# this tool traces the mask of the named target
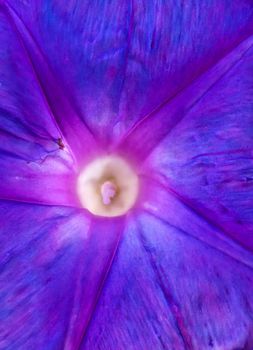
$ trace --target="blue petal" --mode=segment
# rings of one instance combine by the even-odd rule
[[[43,94],[24,48],[13,28],[13,24],[4,7],[0,6],[0,38],[1,42],[0,53],[0,166],[0,198],[32,202],[70,205],[74,204],[74,197],[72,193],[74,169],[75,165],[73,156],[54,120]]]
[[[103,292],[86,338],[82,345],[82,349],[192,349],[251,349],[253,345],[253,328],[252,324],[253,310],[253,298],[250,292],[253,281],[252,268],[224,253],[220,252],[198,240],[191,237],[191,227],[187,232],[158,219],[148,214],[140,214],[137,223],[131,222],[125,234]],[[251,256],[251,265],[253,261]]]
[[[180,1],[120,1],[79,1],[73,0],[66,3],[59,0],[28,1],[12,0],[11,4],[35,40],[63,90],[78,114],[92,130],[104,140],[112,139],[113,135],[121,134],[136,121],[144,116],[166,100],[171,98],[188,85],[197,77],[235,47],[253,31],[253,8],[250,0],[238,1],[222,0],[188,1],[184,3]]]
[[[83,339],[83,347],[87,349],[175,348],[252,348],[252,255],[226,237],[223,243],[221,229],[244,245],[252,248],[252,241],[248,239],[252,226],[250,201],[233,177],[231,188],[223,184],[216,186],[215,170],[228,159],[233,175],[238,159],[230,161],[226,154],[234,154],[234,141],[239,140],[240,153],[242,149],[241,135],[245,136],[249,125],[246,152],[251,147],[250,114],[246,113],[244,123],[238,125],[242,110],[235,117],[228,117],[227,130],[233,135],[240,130],[240,138],[219,143],[224,125],[218,123],[217,149],[212,147],[213,139],[207,141],[196,135],[196,130],[207,131],[208,138],[217,133],[211,122],[213,115],[212,107],[216,102],[219,109],[223,92],[233,110],[243,101],[243,113],[251,107],[251,64],[247,65],[243,78],[229,62],[229,73],[233,72],[236,93],[226,94],[226,83],[232,93],[225,69],[215,83],[220,88],[213,94],[212,83],[196,105],[183,128],[184,121],[148,161],[147,166],[161,173],[160,180],[167,193],[168,183],[183,192],[183,204],[188,208],[185,212],[179,204],[180,214],[175,210],[167,217],[172,199],[163,201],[162,196],[151,203],[147,210],[160,219],[141,214],[137,229],[133,224],[127,232],[95,313],[95,306],[118,243],[123,223],[112,221],[94,222],[87,237],[88,222],[83,212],[68,209],[48,208],[2,203],[1,230],[2,239],[0,297],[3,307],[1,327],[3,336],[1,342],[5,349],[39,349],[78,348]],[[185,3],[183,9],[174,2],[126,2],[110,1],[84,2],[70,1],[67,5],[59,1],[13,1],[1,8],[1,38],[5,48],[1,52],[0,74],[4,93],[0,94],[5,142],[1,142],[1,156],[4,160],[1,192],[5,198],[33,201],[43,195],[42,179],[59,157],[60,171],[53,174],[70,174],[75,156],[79,159],[85,147],[85,134],[93,146],[93,134],[107,141],[122,132],[163,102],[169,100],[193,81],[197,76],[206,77],[203,73],[222,57],[249,43],[246,39],[252,32],[252,1],[209,1]],[[210,143],[212,152],[218,155],[224,152],[225,158],[201,169],[198,162],[200,153],[194,154],[194,149],[202,150],[209,163]],[[43,169],[44,160],[50,151],[58,155]],[[61,132],[52,121],[52,115],[45,106],[45,97],[53,112]],[[42,166],[29,167],[26,162],[37,160],[42,158]],[[250,61],[246,48],[237,62]],[[71,146],[63,157],[61,146],[66,141]],[[221,209],[221,204],[231,211],[227,217]],[[184,157],[183,153],[193,159],[194,168]],[[29,179],[33,179],[34,190],[29,191]],[[182,138],[192,128],[191,139]],[[243,150],[242,168],[247,157],[251,159]],[[207,184],[204,174],[211,168]],[[68,203],[66,193],[60,204]],[[34,120],[35,105],[39,111]],[[212,234],[218,239],[216,248]],[[39,94],[37,77],[42,88]],[[20,173],[25,181],[18,182]],[[156,130],[149,126],[152,135]],[[209,117],[204,118],[201,110]],[[198,123],[203,117],[203,125]]]
[[[253,81],[252,76],[253,40],[252,36],[247,43],[248,47],[241,56],[240,60],[236,62],[193,104],[184,109],[178,124],[152,154],[147,162],[153,169],[155,176],[172,189],[198,213],[224,231],[225,235],[234,239],[249,249],[253,250],[253,207],[252,203],[253,189],[252,159],[253,141]]]
[[[82,210],[59,207],[48,207],[24,204],[6,203],[2,201],[0,206],[1,230],[0,265],[1,272],[0,279],[0,302],[1,306],[0,321],[0,347],[5,350],[22,349],[45,349],[49,350],[62,349],[77,349],[81,341],[93,312],[102,287],[116,250],[123,227],[123,220],[99,220],[95,221],[88,219]]]

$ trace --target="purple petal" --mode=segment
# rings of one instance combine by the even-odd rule
[[[43,63],[42,68],[47,84],[58,91],[61,87],[77,114],[65,104],[66,112],[64,118],[74,118],[75,122],[72,131],[66,128],[66,132],[75,132],[79,135],[78,126],[80,117],[94,133],[106,141],[116,134],[122,133],[137,120],[145,116],[164,101],[171,98],[235,47],[252,32],[253,7],[250,0],[236,1],[224,0],[188,2],[162,1],[104,1],[68,1],[67,5],[60,0],[26,1],[12,0],[11,3],[21,20],[34,38],[46,61],[53,71],[56,80],[60,86],[55,86]],[[21,28],[23,41],[29,46],[30,55],[37,55],[38,50]],[[67,120],[61,122],[67,124]]]
[[[0,144],[0,198],[32,202],[52,204],[76,205],[77,201],[75,194],[74,173],[76,166],[73,155],[55,121],[36,76],[28,56],[23,46],[22,41],[17,33],[13,28],[14,24],[7,13],[5,8],[0,7],[0,38],[1,42],[0,53]]]
[[[72,209],[52,207],[46,207],[23,204],[16,205],[2,202],[0,207],[1,227],[1,245],[0,250],[1,258],[0,297],[1,309],[0,336],[1,348],[8,349],[77,349],[81,341],[93,311],[116,250],[123,227],[122,220],[109,220],[91,221],[86,218],[83,211]]]
[[[21,46],[21,50],[33,73],[34,77],[37,81],[37,87],[43,95],[46,106],[50,110],[51,118],[57,125],[59,131],[64,139],[63,144],[66,140],[78,162],[83,162],[87,159],[87,155],[94,151],[96,144],[94,137],[90,131],[86,128],[74,106],[69,99],[59,81],[58,81],[36,41],[26,24],[11,5],[3,6],[2,11],[6,18],[13,33],[16,37]]]
[[[121,145],[124,152],[136,152],[137,160],[145,158],[180,120],[185,117],[174,131],[147,161],[145,169],[160,173],[159,179],[146,185],[150,195],[143,204],[147,214],[140,213],[136,223],[130,222],[110,275],[106,281],[123,227],[123,220],[89,220],[83,211],[66,208],[46,207],[1,203],[1,253],[0,302],[4,307],[1,311],[1,345],[6,349],[111,349],[214,348],[228,349],[236,347],[250,350],[253,345],[252,255],[227,237],[224,232],[248,247],[253,247],[248,236],[252,227],[250,195],[235,179],[234,174],[244,174],[251,165],[252,132],[250,115],[251,107],[251,60],[252,6],[251,1],[205,1],[200,5],[185,3],[184,10],[173,3],[97,2],[27,1],[12,0],[8,6],[1,5],[1,38],[5,48],[0,54],[1,66],[0,106],[3,110],[2,136],[7,140],[1,144],[1,171],[0,192],[4,198],[34,202],[47,202],[47,191],[59,204],[72,205],[75,201],[73,194],[74,172],[92,152],[97,152],[96,137],[106,143],[165,101],[166,111],[157,113],[151,124],[148,115],[148,127],[131,130],[127,143]],[[228,101],[221,109],[223,115],[228,116],[227,129],[233,140],[223,134],[224,124],[216,110],[211,109],[221,97]],[[237,153],[244,157],[230,160],[227,155]],[[203,150],[207,166],[198,161]],[[228,167],[232,174],[232,184],[226,179]],[[195,130],[200,130],[204,137],[199,140]],[[209,163],[211,154],[215,153],[214,165]],[[244,123],[238,124],[240,115],[245,115]],[[245,75],[239,69],[245,60]],[[220,161],[215,160],[220,153],[225,155]],[[172,186],[175,190],[172,197],[168,192]],[[231,94],[230,76],[235,93]],[[242,147],[242,136],[248,146]],[[182,137],[190,131],[191,138]],[[101,290],[102,297],[95,309]],[[237,105],[242,108],[234,115]]]
[[[153,173],[159,173],[160,181],[170,188],[200,215],[223,230],[225,234],[236,240],[249,249],[253,249],[253,175],[252,170],[253,164],[252,160],[253,150],[253,89],[252,68],[253,50],[250,46],[241,59],[208,90],[195,105],[186,111],[181,122],[167,138],[157,148],[146,163],[153,168]]]
[[[142,213],[135,223],[131,222],[125,234],[101,297],[82,349],[190,349],[251,349],[253,345],[253,328],[252,324],[253,310],[253,299],[251,291],[253,281],[252,268],[224,253],[215,249],[193,237],[191,233],[193,226],[190,221],[185,221],[185,225],[190,225],[186,232],[166,221],[157,219],[152,215]],[[167,209],[159,207],[159,212],[167,214]],[[251,267],[253,262],[251,255]],[[155,206],[156,202],[151,202]]]
[[[247,251],[235,242],[229,237],[224,236],[224,231],[210,222],[203,216],[198,213],[195,209],[191,207],[190,203],[179,196],[174,191],[155,180],[151,180],[143,176],[142,181],[148,194],[145,199],[140,209],[143,209],[154,216],[172,226],[176,227],[184,232],[188,232],[190,238],[197,240],[210,247],[222,253],[227,255],[253,269],[253,260],[252,253]]]
[[[138,123],[123,137],[118,146],[119,150],[126,155],[130,154],[134,154],[137,161],[138,162],[145,160],[153,150],[171,131],[202,99],[211,90],[223,80],[224,76],[229,75],[231,70],[234,71],[235,65],[243,64],[244,60],[251,50],[253,43],[253,36],[251,36],[237,47],[213,67],[202,75],[189,86],[171,100],[168,100],[149,114]]]

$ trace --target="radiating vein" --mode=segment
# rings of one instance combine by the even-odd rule
[[[69,150],[77,161],[82,161],[85,147],[86,154],[94,149],[95,141],[94,136],[78,115],[62,90],[61,85],[56,81],[46,60],[32,35],[14,9],[9,4],[5,7],[5,11],[21,45],[23,48],[31,67],[38,82],[38,85],[44,98],[47,107],[54,123],[59,131],[60,136],[62,136],[69,146]]]
[[[133,126],[124,136],[116,147],[120,153],[127,154],[135,154],[136,162],[144,161],[148,156],[171,131],[189,112],[195,105],[199,103],[206,94],[221,80],[242,60],[253,47],[253,36],[250,36],[245,40],[217,63],[192,82],[187,87],[171,98],[165,101]]]
[[[156,179],[150,179],[152,182],[153,189],[157,191],[156,195],[159,196],[160,201],[155,198],[151,201],[154,202],[154,208],[150,205],[144,204],[144,210],[151,215],[164,222],[176,228],[185,234],[220,252],[253,269],[253,258],[251,253],[246,248],[241,246],[237,241],[230,237],[229,232],[226,232],[212,220],[203,215],[203,212],[199,212],[196,208],[175,191],[160,182]]]

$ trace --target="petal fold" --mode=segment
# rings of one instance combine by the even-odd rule
[[[38,83],[38,88],[40,89],[44,96],[45,101],[51,113],[51,117],[61,132],[78,162],[83,162],[87,159],[87,155],[95,151],[96,142],[93,135],[81,120],[74,106],[64,92],[60,83],[56,78],[46,59],[29,30],[12,6],[8,5],[6,9],[7,16],[14,31],[20,41],[27,59],[30,64]]]
[[[251,290],[253,282],[252,268],[209,246],[191,236],[192,225],[190,220],[186,219],[189,234],[149,214],[139,213],[138,217],[130,222],[125,233],[106,284],[97,307],[96,312],[81,348],[86,349],[160,349],[232,349],[251,349],[253,345],[253,328],[252,324],[253,310],[253,300]]]
[[[124,154],[134,154],[137,162],[145,160],[164,138],[166,138],[174,127],[208,94],[209,90],[213,90],[218,83],[238,65],[246,59],[247,55],[251,54],[253,43],[253,36],[251,36],[231,52],[216,65],[202,75],[188,87],[172,99],[166,101],[130,129],[120,142],[118,146],[118,151]]]
[[[34,205],[9,203],[1,201],[0,212],[1,221],[0,276],[0,301],[1,305],[0,340],[0,347],[7,350],[16,349],[24,349],[52,350],[61,349],[76,350],[81,342],[94,311],[95,306],[113,260],[124,225],[123,220],[91,220],[81,210],[59,207],[49,207]]]
[[[25,202],[67,205],[78,205],[75,193],[75,175],[77,166],[72,152],[54,121],[31,65],[19,36],[15,30],[5,7],[1,3],[0,8],[0,38],[1,42],[0,55],[0,163],[1,170],[0,177],[0,198]]]
[[[60,0],[46,0],[30,1],[10,0],[9,2],[35,39],[69,100],[78,112],[78,116],[104,144],[123,134],[136,122],[162,104],[165,100],[170,99],[188,86],[195,79],[225,56],[253,32],[253,10],[251,0],[233,1],[228,0],[181,1],[170,0],[166,1],[158,0],[148,2],[144,0],[122,1],[113,0],[109,2],[88,0],[82,1],[71,0],[66,4]],[[80,119],[75,118],[77,125]]]
[[[252,61],[253,57],[252,38],[244,44],[250,45],[241,58],[228,70],[221,77],[187,112],[171,133],[154,151],[146,162],[147,168],[152,168],[154,177],[159,173],[159,180],[174,191],[188,202],[192,208],[208,221],[219,227],[228,236],[252,251],[253,247],[253,206],[252,201],[253,191],[252,170],[253,164],[252,159],[253,141],[253,81],[252,76],[253,68]]]

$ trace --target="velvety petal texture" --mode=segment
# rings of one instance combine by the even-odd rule
[[[252,107],[253,4],[251,0],[188,0],[121,1],[87,0],[0,0],[0,300],[0,349],[7,350],[161,350],[220,350],[253,350],[253,201],[252,146],[253,132]],[[140,178],[140,195],[135,207],[122,217],[110,218],[95,217],[82,208],[76,192],[77,177],[81,170],[90,160],[107,152],[114,152],[134,164]]]
[[[82,349],[128,349],[132,350],[143,349],[169,349],[173,350],[194,349],[239,349],[250,350],[253,346],[253,300],[250,291],[253,283],[252,264],[252,256],[250,267],[191,236],[192,226],[186,232],[168,222],[149,214],[140,214],[135,222],[130,224],[125,234],[93,319]]]
[[[115,136],[121,134],[135,122],[151,112],[166,100],[171,98],[250,35],[253,31],[253,10],[251,0],[213,0],[180,2],[172,0],[140,1],[132,0],[116,1],[91,0],[81,1],[71,0],[66,3],[59,0],[46,0],[30,1],[12,0],[5,3],[13,9],[32,37],[33,42],[28,45],[33,47],[33,55],[36,42],[45,61],[39,71],[43,72],[46,88],[52,86],[52,80],[44,69],[46,64],[52,69],[55,81],[54,89],[62,89],[60,96],[64,91],[69,101],[64,103],[65,118],[70,118],[71,124],[68,132],[76,132],[79,136],[80,117],[98,137],[107,143]],[[23,33],[23,41],[27,39]]]
[[[224,73],[209,89],[205,89],[198,100],[183,111],[180,118],[181,121],[155,150],[147,161],[151,165],[156,167],[156,176],[170,187],[194,209],[215,225],[220,227],[225,234],[236,240],[249,249],[253,250],[253,204],[252,200],[253,190],[252,161],[253,139],[253,67],[252,63],[253,53],[253,39],[252,37],[238,47],[234,53],[243,48],[243,52],[235,62]],[[215,74],[220,64],[215,69],[209,72],[211,78]],[[199,93],[197,84],[193,94]]]
[[[8,350],[17,349],[78,349],[95,306],[105,278],[112,263],[124,226],[122,219],[98,220],[89,220],[82,211],[75,209],[39,206],[33,205],[2,202],[0,207],[1,227],[1,249],[0,302],[1,306],[0,339],[0,348]]]
[[[73,177],[74,159],[69,148],[65,142],[44,97],[43,93],[21,41],[17,33],[13,28],[14,25],[4,7],[0,4],[0,82],[0,165],[1,169],[0,178],[0,198],[13,200],[43,203],[69,204],[75,200],[71,192],[74,180]],[[49,192],[53,197],[48,196]]]

